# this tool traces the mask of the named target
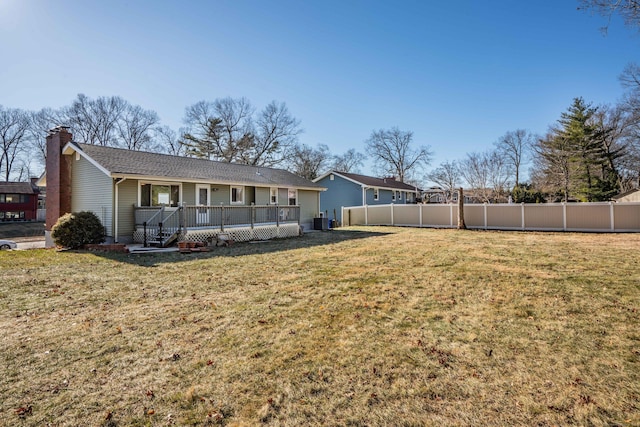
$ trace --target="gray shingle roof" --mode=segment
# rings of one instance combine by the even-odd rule
[[[193,158],[99,146],[79,143],[73,143],[92,159],[113,175],[129,175],[145,177],[161,177],[182,180],[206,181],[218,183],[245,184],[268,187],[273,186],[278,186],[302,188],[323,189],[321,185],[312,182],[285,170],[252,166]]]
[[[379,178],[363,175],[351,173],[339,172],[334,172],[351,179],[367,186],[374,187],[387,188],[408,191],[416,191],[416,187],[408,184],[397,181],[392,178]]]
[[[37,194],[39,191],[30,184],[32,183],[24,182],[0,182],[0,193],[5,194]]]

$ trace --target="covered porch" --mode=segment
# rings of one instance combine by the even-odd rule
[[[298,235],[300,230],[300,206],[296,205],[259,205],[243,206],[221,205],[217,206],[189,205],[183,204],[177,207],[156,206],[152,207],[144,207],[134,206],[135,229],[133,235],[134,242],[149,246],[156,246],[165,247],[176,241],[188,240],[205,242],[221,234],[225,234],[235,241],[262,240],[278,237],[292,237]]]

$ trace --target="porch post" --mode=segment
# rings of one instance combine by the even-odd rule
[[[276,203],[276,224],[278,228],[279,226],[279,204]]]
[[[187,204],[186,202],[182,202],[182,228],[184,231],[185,234],[187,231]]]
[[[251,204],[251,229],[255,228],[254,227],[255,217],[255,205],[253,201]]]
[[[221,202],[221,231],[224,232],[224,206]]]

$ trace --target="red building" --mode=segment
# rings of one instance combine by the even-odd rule
[[[39,189],[34,184],[27,182],[0,182],[0,221],[37,221],[37,216]]]

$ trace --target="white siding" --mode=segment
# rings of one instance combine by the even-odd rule
[[[84,158],[74,156],[72,162],[72,195],[71,200],[72,212],[90,211],[96,214],[101,220],[106,229],[107,236],[113,236],[113,183],[112,179],[97,168]]]

